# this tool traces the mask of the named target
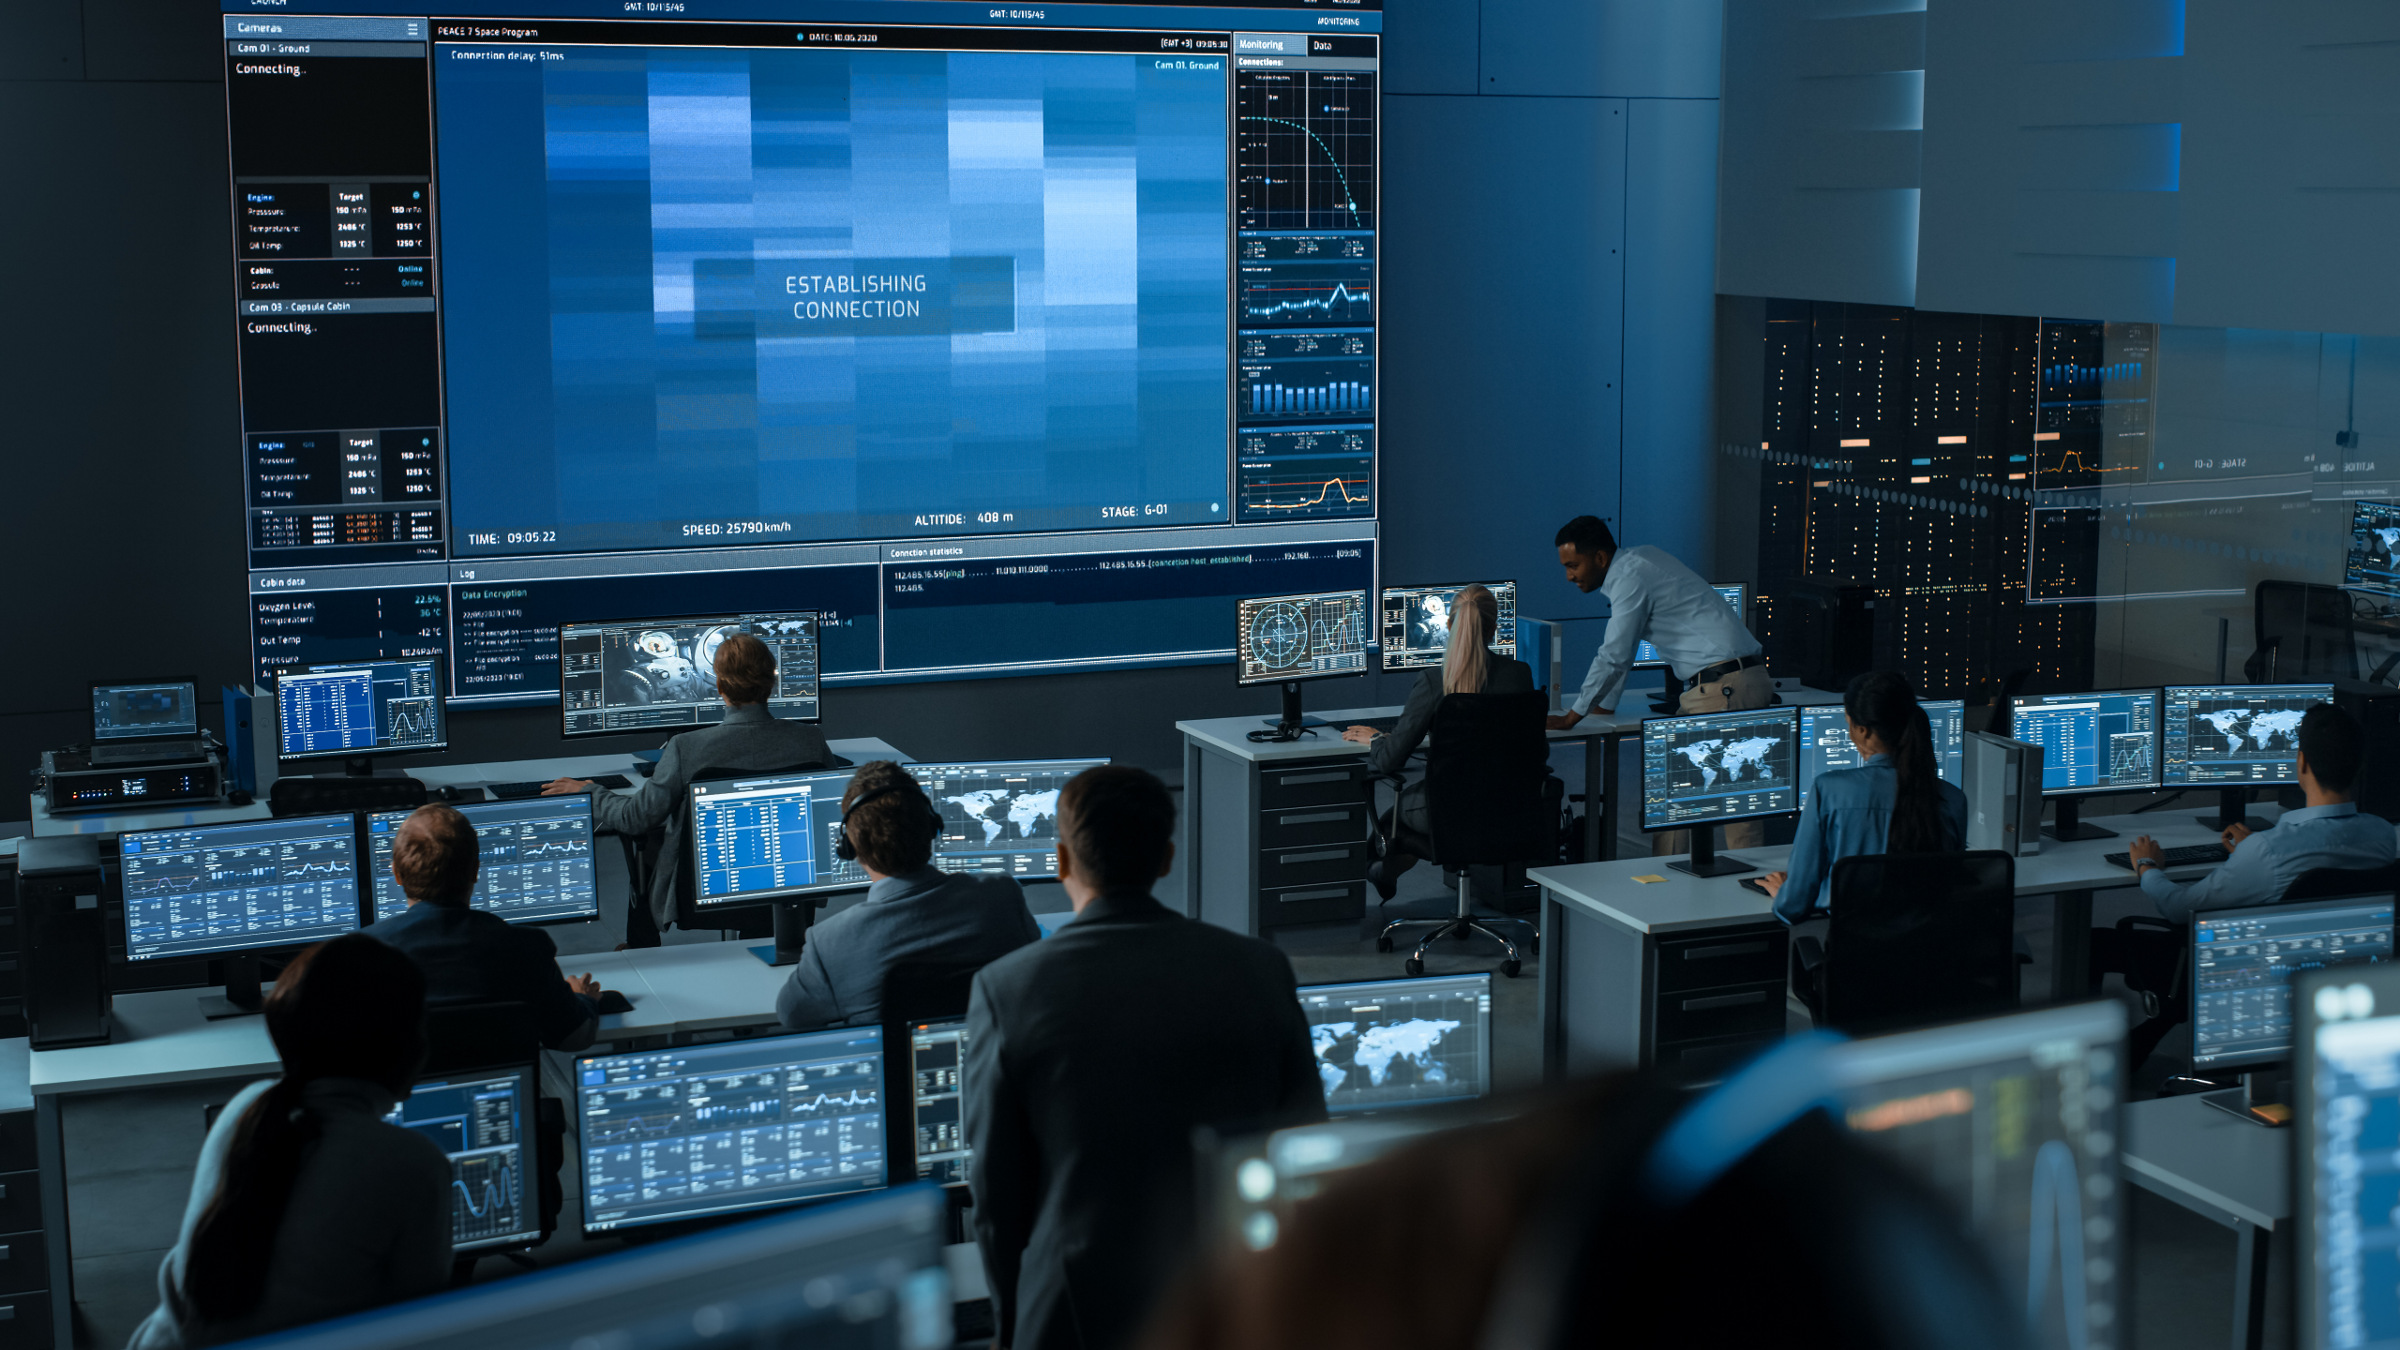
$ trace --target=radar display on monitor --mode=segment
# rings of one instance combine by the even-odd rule
[[[1386,671],[1441,666],[1447,655],[1451,615],[1457,593],[1469,584],[1482,584],[1494,594],[1497,616],[1489,649],[1503,655],[1516,656],[1516,586],[1512,580],[1442,586],[1386,587],[1381,591],[1381,640],[1383,667]]]
[[[2170,686],[2166,689],[2163,723],[2164,786],[2172,787],[2237,786],[2295,781],[2299,725],[2309,707],[2332,701],[2331,684],[2275,685]]]
[[[1309,1024],[1318,1072],[1326,1092],[1327,1110],[1335,1115],[1478,1098],[1490,1092],[1491,974],[1469,974],[1301,987],[1297,994]]]
[[[2400,503],[2361,501],[2354,504],[2344,581],[2346,586],[2400,596]]]
[[[934,862],[941,870],[1045,879],[1057,876],[1058,798],[1068,781],[1085,770],[1109,763],[1105,758],[1085,759],[927,763],[908,766],[943,819]]]
[[[1237,609],[1237,680],[1243,684],[1271,683],[1366,673],[1369,625],[1367,595],[1364,589],[1242,600]]]
[[[1798,811],[1799,740],[1797,708],[1789,707],[1649,719],[1642,723],[1643,787],[1643,829],[1655,831]]]
[[[749,633],[764,642],[777,660],[776,686],[766,702],[776,718],[813,722],[819,717],[820,671],[817,613],[797,611],[723,616],[564,624],[560,629],[562,732],[571,736],[713,725],[723,721],[728,711],[716,685],[715,660],[719,647],[732,634]]]

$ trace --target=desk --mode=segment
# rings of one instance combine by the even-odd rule
[[[2124,1174],[2131,1183],[2235,1230],[2237,1243],[2232,1344],[2235,1350],[2254,1350],[2262,1344],[2272,1236],[2291,1215],[2289,1191],[2293,1138],[2291,1129],[2271,1129],[2242,1120],[2192,1095],[2129,1104],[2124,1111]]]
[[[1536,869],[1527,874],[1542,890],[1540,971],[1545,1074],[1554,1077],[1664,1062],[1702,1073],[1782,1034],[1785,934],[1767,898],[1738,884],[1742,877],[1699,878],[1665,867],[1665,859],[1640,859]],[[2103,853],[2124,850],[2135,835],[2148,833],[2170,847],[2215,841],[2190,810],[2163,809],[2154,813],[2101,818],[2092,823],[2119,833],[2120,839],[2045,844],[2042,854],[2015,859],[2017,896],[2053,895],[2056,922],[2053,997],[2080,997],[2086,985],[2093,891],[2136,885],[2133,873],[2103,861]],[[1790,849],[1775,847],[1725,852],[1766,872],[1783,868]],[[1635,875],[1663,876],[1656,884],[1634,882]],[[2186,879],[2204,869],[2177,870]]]

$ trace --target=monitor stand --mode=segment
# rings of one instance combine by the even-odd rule
[[[224,991],[220,994],[203,994],[198,1000],[205,1019],[212,1021],[257,1014],[262,1011],[263,995],[258,956],[254,951],[222,956],[225,975]]]
[[[2110,839],[2119,837],[2116,832],[2082,823],[2079,816],[2080,797],[2061,797],[2054,799],[2055,818],[2053,824],[2044,826],[2041,831],[2046,837],[2063,842]]]
[[[1735,875],[1755,871],[1755,866],[1730,858],[1718,858],[1715,849],[1716,825],[1704,825],[1690,828],[1692,847],[1688,859],[1670,861],[1667,866],[1702,878]]]
[[[749,947],[751,953],[769,965],[778,967],[796,964],[805,945],[807,933],[812,926],[816,906],[811,900],[774,902],[772,906],[773,942]]]
[[[2293,1117],[2289,1100],[2291,1083],[2288,1071],[2277,1066],[2244,1073],[2240,1087],[2202,1095],[2202,1100],[2213,1106],[2254,1124],[2272,1128],[2288,1125]]]
[[[1302,712],[1301,682],[1294,680],[1281,682],[1282,708],[1280,719],[1267,719],[1268,731],[1252,731],[1247,738],[1254,742],[1280,742],[1298,740],[1308,728],[1331,726],[1322,719],[1305,717]]]
[[[2247,786],[2220,789],[2220,807],[2215,815],[2202,815],[2196,818],[2201,825],[2209,829],[2221,831],[2239,823],[2253,833],[2271,829],[2271,823],[2261,818],[2245,816],[2252,791]]]

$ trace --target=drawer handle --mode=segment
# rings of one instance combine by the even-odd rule
[[[1765,939],[1758,941],[1689,948],[1684,951],[1684,960],[1692,961],[1764,954],[1770,949]]]
[[[1286,853],[1278,856],[1278,861],[1285,864],[1346,859],[1351,856],[1351,848],[1340,848],[1299,853]]]
[[[1352,817],[1352,812],[1345,810],[1280,815],[1276,823],[1287,826],[1348,820]]]
[[[1293,786],[1344,781],[1352,777],[1347,770],[1306,774],[1291,774],[1283,775],[1278,778],[1278,786]]]
[[[1350,888],[1345,886],[1281,893],[1278,898],[1282,902],[1292,902],[1346,897],[1350,892]]]
[[[1768,995],[1763,991],[1753,991],[1745,993],[1733,994],[1683,1000],[1681,1006],[1683,1011],[1692,1012],[1723,1009],[1764,1002]]]

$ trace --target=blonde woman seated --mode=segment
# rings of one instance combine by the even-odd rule
[[[1484,586],[1471,585],[1458,591],[1453,599],[1444,665],[1421,674],[1393,731],[1387,735],[1367,726],[1352,726],[1343,733],[1346,741],[1372,745],[1368,763],[1379,773],[1398,774],[1429,733],[1435,708],[1450,693],[1520,693],[1534,690],[1532,672],[1525,662],[1489,651],[1498,619],[1496,597]],[[1383,858],[1371,865],[1366,875],[1382,899],[1392,899],[1398,878],[1421,859],[1401,846],[1402,840],[1425,838],[1431,832],[1422,781],[1403,787],[1393,812],[1385,815],[1382,833],[1394,841]]]

